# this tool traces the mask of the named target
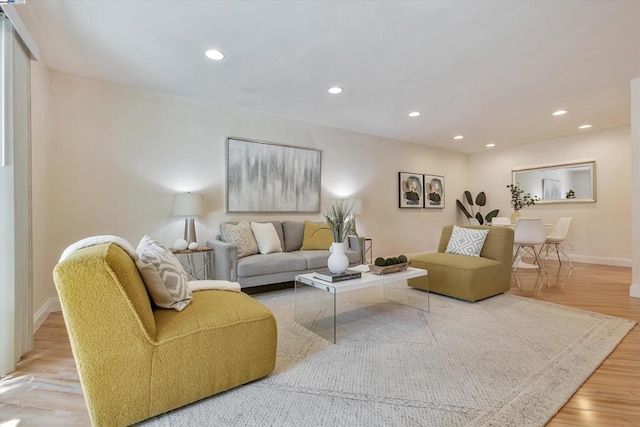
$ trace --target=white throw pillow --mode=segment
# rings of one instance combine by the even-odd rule
[[[253,234],[258,246],[259,252],[262,254],[266,254],[278,252],[282,252],[281,243],[274,225],[271,223],[263,223],[251,222],[251,227]]]
[[[136,264],[151,298],[158,307],[174,309],[181,312],[191,302],[192,294],[188,284],[188,275],[176,257],[165,247],[148,236],[144,236],[141,240],[136,251],[138,256]]]
[[[237,257],[240,258],[259,253],[258,247],[250,225],[248,222],[241,222],[237,224],[225,223],[220,224],[220,231],[221,237],[224,242],[235,244],[237,248]]]
[[[471,229],[454,226],[453,231],[445,252],[448,253],[479,257],[485,242],[489,230]]]

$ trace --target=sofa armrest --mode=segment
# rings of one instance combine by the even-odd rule
[[[206,243],[207,247],[212,248],[214,253],[214,275],[215,279],[220,280],[237,281],[237,266],[238,262],[237,253],[237,246],[233,244],[224,242],[220,240],[211,240]]]

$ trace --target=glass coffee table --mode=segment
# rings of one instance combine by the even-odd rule
[[[338,295],[350,292],[376,287],[380,288],[382,299],[386,301],[391,301],[429,312],[430,306],[428,286],[426,291],[409,287],[406,280],[429,275],[426,270],[409,267],[404,271],[379,275],[369,272],[363,273],[361,278],[332,283],[314,277],[313,272],[295,276],[295,318],[296,322],[331,342],[336,344],[336,330],[338,326],[338,306],[340,299]]]

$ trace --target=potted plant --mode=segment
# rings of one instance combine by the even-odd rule
[[[506,187],[510,189],[511,195],[511,205],[514,211],[511,217],[511,222],[515,223],[517,219],[521,215],[519,211],[523,208],[531,205],[535,205],[535,202],[540,200],[538,196],[534,196],[529,193],[525,193],[519,186],[518,184],[510,184]]]
[[[464,192],[465,199],[468,204],[470,208],[471,212],[466,208],[463,202],[457,199],[456,204],[458,208],[467,218],[467,219],[476,218],[481,226],[484,222],[489,223],[500,213],[497,209],[490,211],[484,218],[481,212],[481,208],[486,205],[486,194],[483,192],[478,193],[475,199],[475,205],[479,206],[477,212],[474,211],[474,200],[469,190]]]
[[[337,199],[326,203],[322,212],[323,216],[331,231],[333,239],[332,245],[330,249],[331,254],[328,260],[328,267],[331,272],[337,274],[345,272],[349,265],[349,260],[345,253],[345,244],[348,235],[352,233],[355,228],[355,217],[357,205],[354,199]]]

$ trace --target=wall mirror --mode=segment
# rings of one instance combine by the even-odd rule
[[[586,202],[596,202],[596,164],[595,159],[582,160],[513,168],[512,173],[512,183],[519,185],[522,190],[536,196],[540,199],[539,203]]]

